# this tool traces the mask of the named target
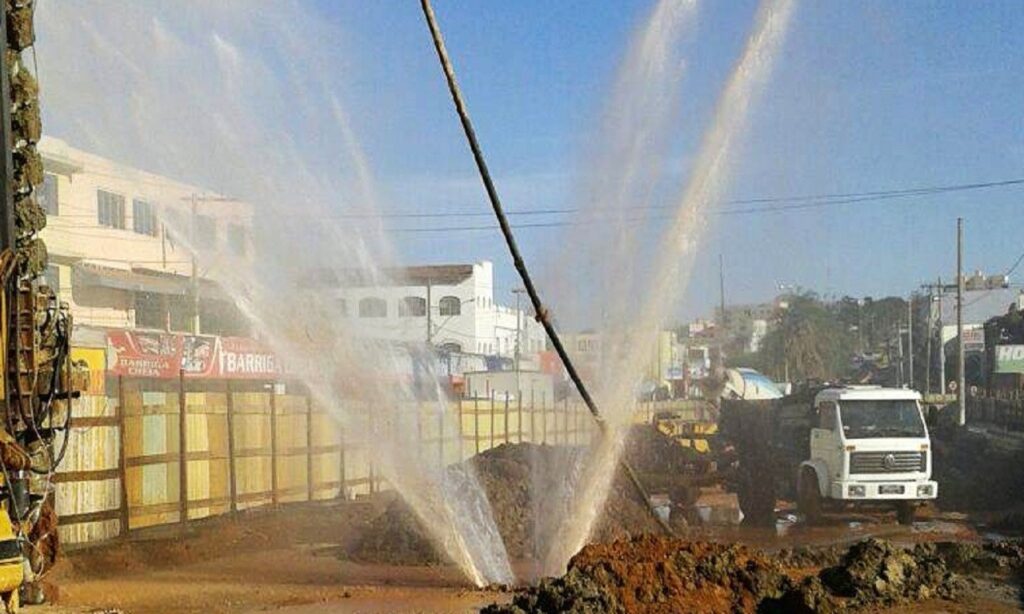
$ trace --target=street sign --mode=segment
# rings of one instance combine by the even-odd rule
[[[995,373],[1024,373],[1024,345],[997,345],[995,353]]]

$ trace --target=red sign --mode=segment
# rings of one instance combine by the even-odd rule
[[[200,378],[274,379],[280,375],[280,367],[274,354],[254,340],[240,337],[222,337],[134,331],[108,331],[108,342],[116,357],[109,370],[112,374],[133,377],[166,378],[178,377],[181,370],[187,378]]]

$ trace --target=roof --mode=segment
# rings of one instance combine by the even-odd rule
[[[816,396],[815,402],[826,401],[857,400],[921,400],[921,395],[917,391],[903,388],[887,388],[879,386],[849,386],[847,387],[827,388],[819,392]]]
[[[365,269],[322,269],[312,276],[316,281],[308,284],[335,287],[405,286],[448,285],[457,285],[473,276],[474,264],[448,264],[446,265],[427,265],[385,268],[378,273]]]
[[[88,260],[83,260],[72,264],[73,286],[95,286],[127,291],[186,296],[190,294],[190,277],[150,269],[115,266]],[[199,279],[198,283],[201,296],[221,299],[225,298],[223,293],[215,283],[206,279]]]

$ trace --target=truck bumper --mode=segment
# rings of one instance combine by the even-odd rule
[[[847,480],[832,483],[830,495],[832,499],[842,500],[851,502],[860,501],[895,500],[929,500],[937,498],[937,482],[930,480],[898,481],[873,481]]]

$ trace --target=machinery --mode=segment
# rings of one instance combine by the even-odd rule
[[[921,408],[921,397],[916,391],[872,386],[829,386],[776,400],[723,400],[720,424],[721,434],[732,443],[738,456],[737,491],[744,514],[754,522],[773,523],[776,497],[795,498],[807,522],[815,523],[825,508],[854,507],[895,507],[900,524],[910,524],[918,504],[937,497],[938,484],[931,479],[932,461],[931,441]]]
[[[67,449],[71,423],[71,403],[87,381],[87,371],[72,367],[70,345],[72,322],[68,307],[42,279],[47,266],[46,248],[38,234],[46,224],[46,215],[37,199],[36,189],[43,181],[43,163],[36,148],[41,132],[37,83],[22,56],[34,43],[34,0],[5,0],[0,17],[0,32],[5,52],[0,74],[0,140],[7,145],[0,156],[0,346],[0,495],[0,596],[7,612],[16,611],[20,602],[39,603],[43,598],[40,581],[54,563],[58,552],[53,476]]]

